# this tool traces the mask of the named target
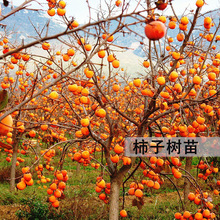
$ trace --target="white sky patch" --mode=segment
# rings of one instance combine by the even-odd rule
[[[22,39],[26,39],[27,38],[23,35],[22,35],[18,38]]]
[[[140,42],[133,42],[130,46],[130,48],[134,50],[138,48],[140,44]]]

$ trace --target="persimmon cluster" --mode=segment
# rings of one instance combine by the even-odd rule
[[[49,16],[54,16],[56,14],[60,16],[64,16],[66,13],[66,2],[62,0],[59,1],[55,0],[47,0],[49,9],[48,8],[47,12]]]
[[[97,177],[97,179],[95,191],[98,193],[100,193],[99,195],[99,199],[103,200],[104,203],[107,204],[109,203],[109,197],[110,193],[111,185],[110,183],[106,183],[104,179],[101,177]]]
[[[77,153],[77,150],[72,151],[75,152],[72,158],[70,158],[74,161],[78,161],[76,162],[81,163],[85,166],[88,166],[90,164],[91,158],[90,154],[92,153],[93,149],[89,150],[91,151],[86,150],[81,152],[78,151]],[[96,165],[95,166],[96,168]]]
[[[52,183],[49,187],[47,191],[48,195],[50,195],[49,200],[51,203],[53,207],[58,208],[59,206],[59,200],[57,199],[61,199],[65,198],[64,193],[64,191],[66,187],[66,183],[68,179],[69,178],[66,170],[62,170],[62,171],[57,170],[54,174],[55,178]]]
[[[22,190],[24,190],[27,186],[31,186],[35,183],[34,182],[32,178],[32,174],[30,172],[30,168],[28,167],[23,167],[22,169],[23,177],[19,183],[17,185],[17,189]]]
[[[192,219],[198,220],[211,219],[215,219],[216,217],[215,213],[212,212],[213,207],[213,203],[211,203],[208,199],[209,195],[207,192],[201,193],[200,194],[198,190],[195,195],[193,192],[189,193],[188,198],[191,202],[193,202],[197,205],[202,205],[202,208],[197,210],[197,212],[196,213],[192,213],[188,211],[186,211],[182,214],[178,212],[176,213],[175,214],[175,219],[185,219],[194,220]]]
[[[198,177],[204,179],[202,180],[207,180],[207,179],[212,173],[215,174],[213,173],[218,173],[218,168],[213,166],[213,162],[212,161],[210,166],[202,160],[201,160],[197,166],[199,170],[200,168],[200,174],[199,172]]]
[[[100,148],[96,147],[95,149],[93,148],[89,148],[88,150],[78,151],[74,147],[74,149],[70,151],[73,152],[68,154],[68,156],[73,160],[71,161],[76,161],[81,164],[83,164],[83,166],[88,166],[90,164],[93,168],[97,169],[101,166],[99,165],[101,164],[97,163],[92,162],[91,164],[92,157],[93,159],[92,155],[94,152],[95,151],[99,152],[101,151]],[[73,153],[75,154],[72,154]]]

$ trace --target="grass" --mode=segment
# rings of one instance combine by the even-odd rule
[[[10,207],[15,204],[21,205],[23,208],[17,208],[18,216],[27,215],[25,219],[30,219],[30,209],[25,209],[30,206],[32,210],[31,215],[36,217],[38,212],[43,213],[45,219],[108,219],[108,205],[104,204],[98,197],[98,193],[95,192],[96,177],[100,175],[100,168],[96,170],[90,166],[85,167],[81,165],[79,173],[76,173],[77,167],[76,162],[71,161],[71,159],[67,157],[63,166],[68,172],[69,178],[64,194],[65,194],[65,198],[60,201],[60,208],[56,210],[49,207],[47,202],[48,196],[43,186],[44,185],[48,187],[51,183],[41,184],[37,184],[35,180],[34,186],[28,187],[23,191],[9,192],[9,183],[6,181],[0,183],[0,189],[1,193],[0,200],[0,206],[8,206]],[[144,196],[144,205],[141,207],[133,206],[132,202],[135,197],[129,196],[126,193],[125,208],[128,212],[128,218],[125,219],[165,220],[174,219],[175,212],[182,211],[178,195],[174,186],[170,182],[166,180],[164,185],[158,190],[152,190],[148,188],[145,188]],[[140,181],[143,176],[141,169],[137,171],[135,179],[130,179],[125,185],[125,193],[128,189],[131,181]],[[0,153],[0,167],[6,169],[10,169],[10,163],[6,162],[4,153]],[[181,196],[183,193],[183,188],[184,180],[182,177],[177,183]],[[22,167],[31,163],[31,159],[27,156],[25,156],[25,162],[18,167],[18,171]],[[45,170],[43,174],[47,177],[53,179],[53,172],[49,172]],[[211,190],[202,180],[198,180],[206,190]],[[58,163],[58,159],[52,159],[51,163],[55,168]],[[197,207],[192,202],[190,205],[190,211],[195,211]],[[196,167],[191,170],[192,175],[195,176],[197,172]],[[214,204],[220,203],[220,199],[215,197]],[[197,158],[193,158],[193,164],[197,162]],[[120,210],[122,207],[122,199],[120,199]],[[30,197],[30,201],[23,200]],[[123,195],[122,189],[119,196]],[[35,174],[34,179],[36,180],[37,176]],[[25,210],[28,212],[25,215]],[[23,210],[23,212],[18,210]]]

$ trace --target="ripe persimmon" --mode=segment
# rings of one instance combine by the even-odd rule
[[[157,158],[153,156],[153,157],[150,158],[150,163],[152,164],[156,164],[157,160]]]
[[[102,181],[97,182],[97,184],[96,185],[102,189],[105,188],[106,184],[104,179],[100,180]]]
[[[118,68],[120,66],[120,62],[119,61],[115,59],[115,60],[112,61],[112,65],[114,68]]]
[[[194,193],[190,193],[188,194],[188,198],[190,201],[194,201],[195,197],[195,194]]]
[[[57,92],[55,91],[54,91],[50,93],[49,96],[51,99],[57,99],[59,96]]]
[[[17,188],[20,190],[24,190],[26,187],[26,183],[23,181],[21,181],[17,184]]]
[[[177,39],[179,42],[183,41],[185,37],[183,33],[179,33],[178,35],[177,33]]]
[[[150,65],[149,61],[146,60],[143,62],[143,66],[146,68],[148,68]]]
[[[198,7],[202,7],[204,5],[204,1],[202,0],[197,0],[196,3],[197,8]]]
[[[26,181],[30,181],[32,178],[32,174],[30,173],[25,173],[23,177]]]
[[[151,22],[145,26],[145,34],[149,40],[158,40],[164,37],[166,32],[166,28],[164,24],[160,21],[153,21]]]
[[[160,185],[159,182],[155,181],[154,184],[153,188],[157,190],[160,189]]]
[[[60,183],[59,181],[58,188],[63,190],[64,188],[65,190],[66,186],[65,182],[61,181]]]
[[[57,15],[62,16],[64,16],[66,12],[66,9],[64,8],[57,8]]]
[[[136,191],[135,189],[135,196],[139,198],[141,198],[143,195],[143,191],[141,189],[137,189]]]
[[[0,125],[0,135],[7,135],[7,133],[12,131],[13,130],[12,126],[13,124],[13,120],[11,115],[6,116],[4,119],[1,120]],[[0,116],[4,115],[2,113],[1,112]]]
[[[124,150],[125,149],[118,144],[116,144],[114,148],[115,153],[118,154],[122,153]]]
[[[49,16],[53,16],[57,13],[56,12],[54,8],[50,8],[52,9],[48,9],[47,12]]]
[[[121,210],[120,212],[120,216],[123,217],[127,217],[127,213],[126,210]]]
[[[160,158],[156,160],[158,161],[155,163],[159,166],[163,166],[164,162],[164,160]]]
[[[200,85],[202,81],[201,77],[197,75],[196,74],[193,78],[193,83],[197,85]]]
[[[189,21],[188,17],[184,16],[185,17],[182,17],[180,21],[183,25],[187,25],[189,22]]]
[[[89,44],[85,44],[84,46],[86,51],[90,51],[92,48],[93,47]]]
[[[175,213],[174,217],[177,219],[181,219],[182,216],[181,213],[177,212],[178,213]]]
[[[201,213],[197,212],[194,217],[196,220],[202,220],[203,219],[203,215]]]
[[[116,0],[115,4],[117,7],[121,6],[122,3],[121,0]]]
[[[62,194],[60,190],[58,189],[56,189],[54,193],[54,195],[56,198],[60,198]]]
[[[99,196],[99,197],[101,200],[105,200],[106,199],[106,195],[103,193],[102,192]]]
[[[161,16],[157,19],[160,21],[164,23],[166,23],[166,17],[165,16]]]
[[[111,161],[114,163],[118,163],[119,159],[119,157],[117,153],[115,156],[112,156],[111,154]]]
[[[79,25],[79,23],[75,20],[71,22],[68,27],[69,27],[70,30],[74,28],[77,28]]]
[[[98,53],[99,58],[104,58],[105,56],[105,50],[100,50]]]
[[[216,195],[219,195],[219,191],[216,189],[212,192]]]
[[[107,59],[109,63],[110,62],[112,62],[116,59],[115,58],[113,54],[110,54]]]
[[[178,171],[175,171],[177,172],[173,172],[175,173],[173,174],[175,178],[179,179],[180,178],[182,177],[182,173]]]
[[[214,72],[210,72],[208,75],[209,80],[211,81],[215,81],[216,77],[216,74]]]
[[[87,159],[91,156],[90,155],[89,151],[83,151],[82,154],[82,158]]]
[[[90,123],[89,119],[87,118],[83,118],[85,119],[81,119],[81,125],[84,127],[88,127]]]
[[[42,45],[42,48],[45,50],[49,50],[50,48],[50,44],[48,42],[44,42]]]
[[[140,87],[141,83],[141,80],[139,79],[135,79],[133,82],[133,83],[136,87]]]
[[[33,130],[32,129],[29,133],[30,138],[31,137],[35,137],[36,136],[36,132]]]
[[[175,29],[176,25],[176,22],[174,21],[170,21],[168,25],[170,29]]]
[[[130,188],[128,191],[129,196],[130,195],[134,195],[135,193],[135,188]]]
[[[98,117],[103,118],[106,116],[106,111],[103,109],[97,109],[95,112],[95,113]]]
[[[187,219],[191,216],[190,212],[189,211],[185,211],[183,214],[183,217]]]
[[[56,200],[52,203],[52,206],[56,208],[59,207],[59,202],[60,201]]]

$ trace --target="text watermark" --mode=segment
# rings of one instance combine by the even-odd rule
[[[165,157],[175,156],[184,157],[194,157],[192,156],[201,157],[220,157],[220,137],[174,137],[170,138],[166,137],[126,137],[125,140],[125,156],[134,157],[152,157],[150,156]]]

